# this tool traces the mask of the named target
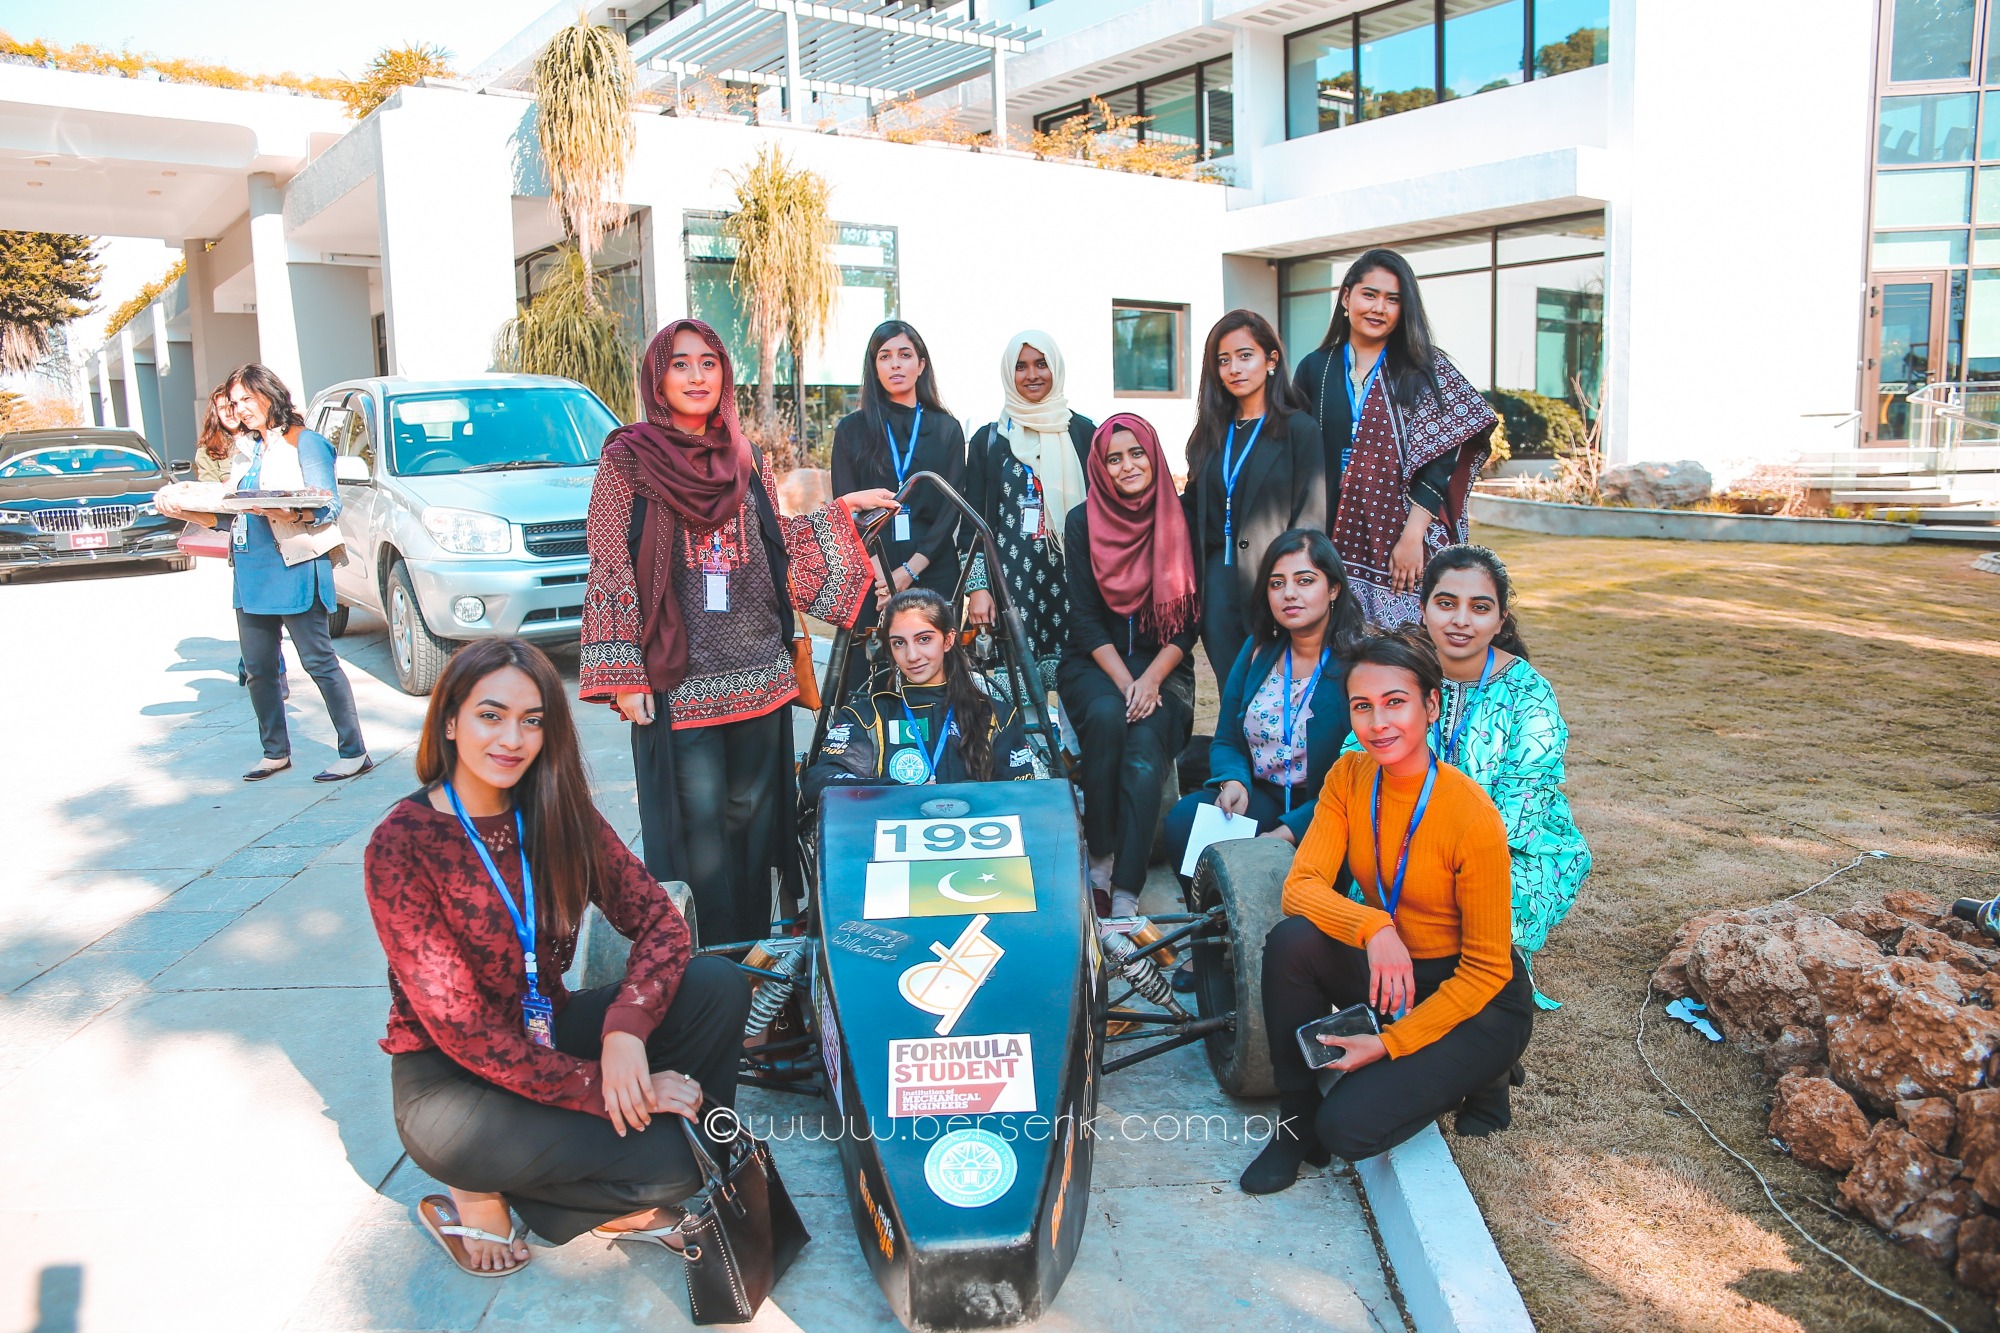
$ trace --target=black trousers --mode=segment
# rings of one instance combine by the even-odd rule
[[[1128,723],[1124,697],[1106,673],[1094,662],[1070,657],[1059,670],[1058,687],[1063,706],[1078,735],[1086,840],[1091,856],[1113,855],[1112,888],[1136,894],[1143,888],[1159,822],[1165,782],[1191,730],[1191,710],[1184,700],[1163,692],[1157,709],[1146,718]],[[1126,660],[1135,677],[1150,666],[1152,654]]]
[[[1216,678],[1218,692],[1226,685],[1229,673],[1243,645],[1249,639],[1234,566],[1225,564],[1219,550],[1205,562],[1202,596],[1201,637],[1205,653]]]
[[[792,764],[788,712],[782,708],[760,717],[707,727],[671,729],[663,695],[655,695],[656,722],[631,729],[646,865],[657,880],[685,879],[695,898],[698,942],[705,945],[765,938],[772,919],[772,870],[781,866],[792,814],[785,793],[785,776]]]
[[[1468,1096],[1506,1077],[1529,1043],[1534,1015],[1532,988],[1521,954],[1513,953],[1513,976],[1486,1006],[1434,1042],[1400,1058],[1384,1058],[1342,1077],[1320,1105],[1314,1126],[1324,1147],[1350,1162],[1374,1156],[1408,1139],[1440,1116],[1456,1109]],[[1266,940],[1261,984],[1275,1078],[1281,1094],[1305,1092],[1315,1086],[1316,1075],[1307,1067],[1295,1035],[1300,1025],[1367,999],[1369,970],[1366,952],[1331,939],[1305,917],[1288,917],[1272,929]],[[1427,999],[1457,968],[1458,956],[1413,961],[1417,999]]]
[[[283,672],[282,631],[288,630],[305,668],[318,687],[336,733],[340,758],[351,759],[366,753],[353,694],[328,632],[328,612],[317,600],[305,612],[280,616],[236,611],[243,670],[258,723],[264,757],[274,759],[289,757],[290,749],[281,685]]]
[[[494,1085],[433,1049],[393,1056],[392,1083],[397,1130],[414,1163],[439,1181],[464,1191],[502,1194],[532,1232],[558,1245],[601,1224],[642,1210],[678,1205],[704,1183],[676,1115],[655,1115],[649,1128],[619,1137],[608,1120],[591,1113],[539,1103]],[[673,1070],[695,1079],[703,1090],[703,1107],[732,1106],[750,989],[741,972],[724,959],[693,958],[665,1017],[645,1044],[651,1071]],[[572,995],[553,1025],[558,1049],[582,1059],[599,1058],[604,1017],[620,986],[611,985]]]

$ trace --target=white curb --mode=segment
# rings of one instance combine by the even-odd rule
[[[1403,1295],[1405,1308],[1417,1333],[1532,1333],[1534,1326],[1478,1208],[1435,1124],[1397,1147],[1356,1164],[1382,1242]]]

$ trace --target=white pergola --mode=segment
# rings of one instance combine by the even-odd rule
[[[882,102],[929,94],[987,74],[992,78],[996,145],[1005,146],[1005,56],[1023,53],[1039,31],[997,23],[985,23],[906,5],[858,0],[706,0],[633,44],[633,57],[641,66],[666,73],[785,88],[789,120],[803,124],[806,93],[854,96]]]

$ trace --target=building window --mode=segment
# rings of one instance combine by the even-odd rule
[[[682,14],[694,8],[698,0],[667,0],[667,2],[650,11],[640,18],[627,24],[625,28],[625,36],[628,43],[636,41],[641,37],[665,25]]]
[[[1186,364],[1187,306],[1122,300],[1113,305],[1113,388],[1115,396],[1178,397],[1187,395]]]
[[[1398,0],[1287,37],[1285,54],[1287,136],[1295,138],[1510,86],[1529,78],[1546,78],[1605,63],[1609,57],[1609,0]]]
[[[1600,393],[1603,343],[1604,214],[1594,213],[1419,239],[1395,246],[1411,264],[1434,339],[1471,383],[1488,391],[1541,394],[1590,412]],[[1296,357],[1321,344],[1327,332],[1342,279],[1359,250],[1287,261],[1280,266],[1281,335]]]
[[[629,338],[635,345],[651,326],[644,305],[644,240],[645,210],[635,210],[626,221],[607,233],[592,257],[593,272],[608,290],[610,308],[618,314]],[[542,289],[567,248],[566,244],[545,246],[516,259],[516,301],[524,308]]]
[[[1141,83],[1099,94],[1115,118],[1138,117],[1140,122],[1131,133],[1133,142],[1161,142],[1193,150],[1203,160],[1233,153],[1233,61],[1226,56]],[[1034,121],[1036,130],[1050,132],[1069,122],[1094,116],[1096,110],[1088,100],[1041,114]]]
[[[1893,82],[1912,82],[1971,78],[1978,0],[1893,0],[1889,54],[1889,79]]]

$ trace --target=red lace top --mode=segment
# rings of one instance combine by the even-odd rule
[[[524,958],[509,915],[455,815],[435,809],[421,790],[399,802],[376,828],[365,854],[366,898],[388,961],[391,1007],[382,1049],[394,1055],[436,1047],[466,1070],[536,1102],[605,1115],[599,1063],[535,1045],[527,1036],[521,1003],[526,987]],[[601,816],[598,824],[610,880],[592,899],[619,933],[633,942],[626,975],[603,1028],[648,1038],[672,1001],[690,958],[691,938],[683,916]],[[518,907],[521,903],[520,858],[512,814],[473,819]],[[559,976],[573,961],[577,935],[550,936],[543,927],[538,949],[542,987],[558,1012],[570,998]]]

